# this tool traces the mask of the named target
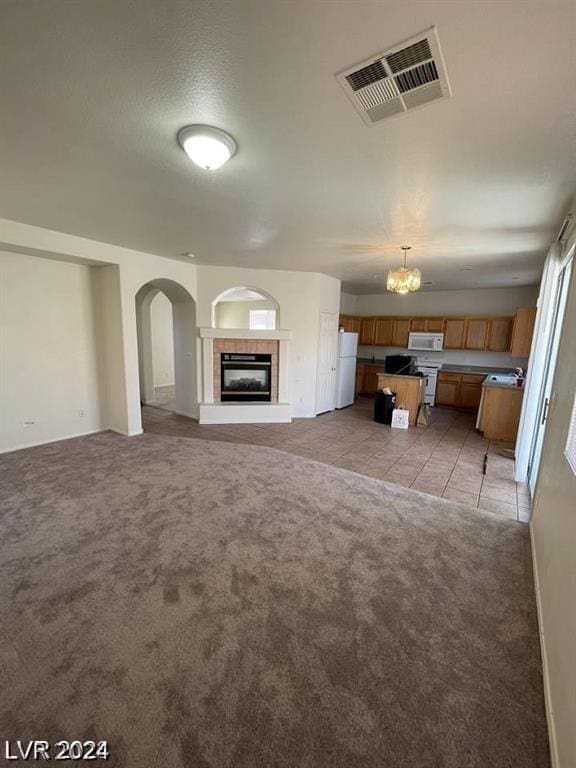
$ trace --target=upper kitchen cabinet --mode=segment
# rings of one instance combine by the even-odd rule
[[[411,320],[409,318],[405,319],[396,318],[393,322],[393,339],[392,346],[407,348],[408,346],[408,338],[410,331]]]
[[[355,332],[360,333],[361,318],[356,316],[348,315],[341,314],[339,320],[339,326],[344,329],[345,332]]]
[[[410,324],[410,331],[414,332],[443,333],[443,318],[432,318],[418,317],[416,318],[412,318]]]
[[[489,320],[484,318],[469,318],[467,322],[465,341],[465,348],[475,350],[484,350],[487,342]]]
[[[527,308],[519,308],[516,313],[514,321],[510,346],[510,352],[512,356],[528,358],[530,351],[536,315],[536,307],[531,307]]]
[[[444,326],[444,318],[427,318],[425,331],[432,333],[442,333]]]
[[[503,317],[501,318],[491,318],[489,323],[487,349],[491,351],[504,352],[509,349],[513,320],[511,317]]]
[[[391,318],[377,318],[375,322],[374,343],[377,346],[393,346],[393,340],[394,320]]]
[[[444,348],[449,349],[460,349],[464,348],[466,322],[464,318],[448,318],[444,320]]]
[[[376,319],[373,317],[362,317],[361,320],[359,343],[361,345],[374,345],[375,327]]]
[[[410,322],[410,332],[427,332],[427,318],[412,318]]]

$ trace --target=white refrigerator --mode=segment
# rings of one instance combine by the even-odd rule
[[[358,333],[346,332],[339,332],[338,337],[337,387],[336,408],[340,409],[353,404],[355,391],[358,338]]]

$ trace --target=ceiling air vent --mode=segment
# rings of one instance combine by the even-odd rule
[[[366,124],[371,124],[417,108],[431,102],[448,98],[451,94],[450,88],[438,39],[436,29],[432,27],[414,38],[390,49],[338,74],[337,79]]]

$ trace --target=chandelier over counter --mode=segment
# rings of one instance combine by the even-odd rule
[[[417,291],[421,286],[421,271],[417,268],[408,269],[406,265],[407,252],[412,247],[404,245],[400,247],[404,253],[404,257],[403,266],[394,270],[389,270],[387,281],[387,290],[401,294],[406,294],[413,291]]]

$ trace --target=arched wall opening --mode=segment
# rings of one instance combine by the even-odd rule
[[[212,328],[218,328],[264,330],[277,330],[280,326],[280,305],[273,296],[262,289],[248,286],[235,286],[220,293],[212,302]]]
[[[142,404],[156,405],[180,414],[196,417],[197,413],[196,326],[196,307],[194,299],[185,288],[172,280],[156,279],[143,285],[135,296],[136,308],[140,397]],[[162,393],[163,385],[167,390]]]

